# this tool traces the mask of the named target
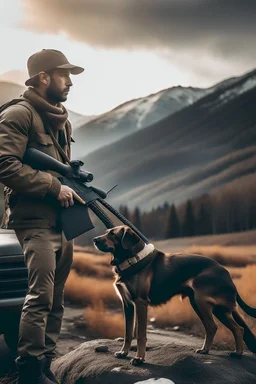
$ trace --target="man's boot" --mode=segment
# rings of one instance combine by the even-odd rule
[[[56,378],[53,372],[51,371],[50,366],[51,368],[52,358],[48,357],[46,357],[46,358],[43,371],[46,376],[53,382],[59,384],[59,382]]]
[[[18,371],[18,384],[54,384],[54,382],[49,379],[48,378],[43,372],[45,361],[45,357],[38,359],[35,357],[30,357],[22,358],[24,357],[19,357],[15,360]]]

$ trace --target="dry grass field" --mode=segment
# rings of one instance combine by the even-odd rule
[[[75,303],[80,303],[85,306],[84,317],[84,322],[87,332],[93,337],[103,337],[114,338],[123,334],[123,319],[122,308],[120,300],[117,296],[113,287],[114,278],[112,268],[109,263],[111,256],[99,252],[93,248],[76,247],[74,254],[74,261],[72,269],[66,285],[65,296],[68,301]],[[241,296],[249,305],[256,307],[256,245],[251,244],[226,246],[224,245],[198,245],[194,244],[189,246],[185,243],[184,252],[200,254],[214,258],[228,269]],[[186,298],[181,302],[180,297],[174,297],[171,301],[164,305],[156,308],[150,308],[149,313],[149,323],[154,327],[163,327],[169,329],[178,325],[180,330],[197,335],[203,335],[204,331],[201,323],[192,309],[189,302]],[[215,340],[215,344],[220,348],[233,348],[233,337],[229,330],[216,320],[219,327]],[[244,315],[247,323],[256,333],[256,320]]]

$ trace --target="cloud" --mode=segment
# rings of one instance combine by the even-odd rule
[[[46,33],[67,33],[72,39],[84,42],[95,47],[114,49],[135,49],[140,48],[173,51],[181,51],[188,50],[208,53],[227,58],[237,58],[242,61],[247,60],[253,62],[256,58],[255,42],[256,26],[255,20],[256,8],[256,2],[252,0],[237,1],[233,0],[23,0],[25,15],[23,24],[25,28]]]

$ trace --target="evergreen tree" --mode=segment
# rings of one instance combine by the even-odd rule
[[[120,212],[127,220],[131,220],[129,219],[130,215],[129,210],[127,206],[125,204],[123,207],[122,205],[122,210]]]
[[[211,216],[209,210],[207,210],[206,205],[202,203],[200,206],[197,219],[196,226],[196,234],[201,235],[211,234],[212,232],[212,223]]]
[[[129,210],[127,206],[124,207],[123,215],[129,220],[130,215]]]
[[[195,225],[196,227],[195,219],[193,211],[192,201],[190,200],[188,200],[186,204],[184,221],[183,223],[182,234],[184,237],[189,236],[194,236],[195,234]]]
[[[170,207],[168,202],[166,201],[163,205],[163,211],[165,212],[170,209],[168,208]]]
[[[137,229],[142,232],[142,225],[140,209],[137,207],[136,207],[133,215],[132,222]]]
[[[171,238],[175,238],[180,236],[180,226],[179,219],[177,215],[176,209],[174,204],[173,203],[170,209],[167,221],[167,226],[165,236],[166,239]]]
[[[119,207],[118,211],[122,214],[123,214],[124,206],[121,204]]]
[[[256,202],[255,200],[250,202],[249,216],[248,220],[249,224],[249,229],[255,229],[256,227]]]

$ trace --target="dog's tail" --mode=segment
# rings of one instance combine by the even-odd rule
[[[250,316],[254,318],[256,318],[256,308],[253,308],[246,304],[242,299],[238,293],[237,291],[237,302],[241,308],[242,308],[244,312],[248,314]]]
[[[237,310],[236,310],[232,312],[232,314],[234,319],[244,330],[243,339],[245,343],[250,351],[256,354],[256,337],[247,325],[241,315],[239,314]]]

